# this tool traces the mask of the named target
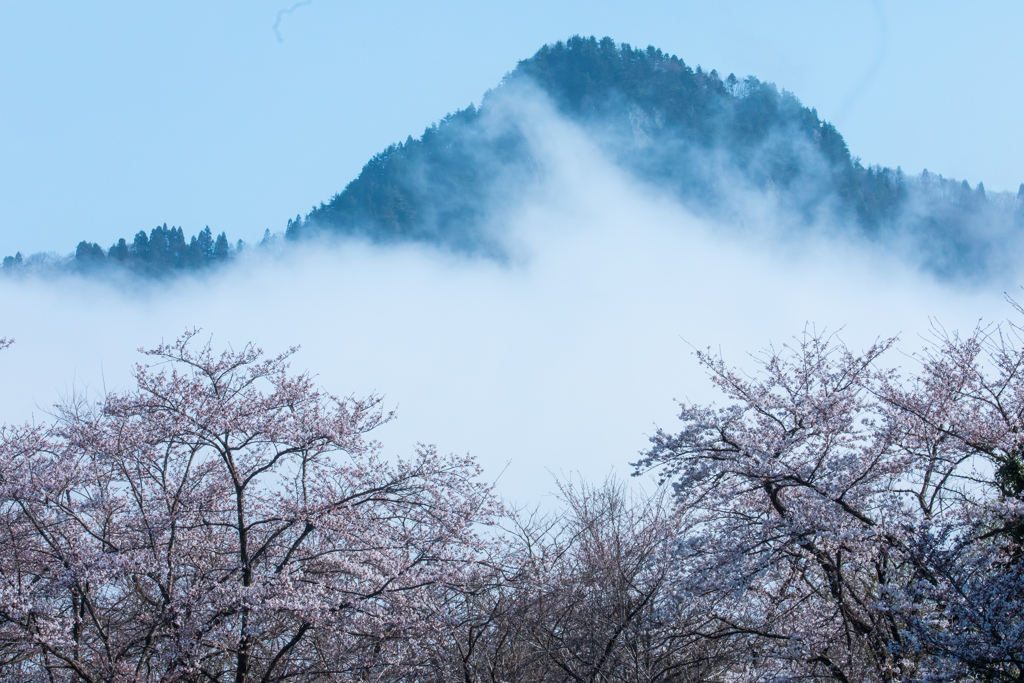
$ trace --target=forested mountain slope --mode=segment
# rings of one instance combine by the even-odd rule
[[[312,233],[361,234],[376,240],[419,240],[466,252],[501,253],[500,239],[480,226],[542,172],[520,121],[508,104],[508,94],[538,88],[566,118],[583,126],[615,160],[645,181],[670,189],[693,210],[726,219],[736,210],[735,193],[748,189],[769,194],[801,223],[822,219],[852,227],[873,240],[908,239],[915,244],[920,265],[940,275],[976,274],[991,267],[1006,247],[1001,238],[1024,230],[1024,184],[1018,194],[987,195],[981,182],[975,187],[926,172],[911,178],[900,170],[866,165],[852,156],[840,132],[792,94],[751,77],[742,80],[687,66],[681,59],[652,47],[642,50],[612,40],[576,37],[544,47],[506,76],[500,86],[486,94],[480,107],[457,111],[426,130],[421,138],[390,146],[367,163],[360,175],[327,203],[288,223],[287,236],[293,240]]]
[[[611,159],[643,181],[670,192],[698,214],[740,223],[749,197],[767,198],[777,209],[781,224],[798,237],[804,225],[855,234],[882,244],[897,244],[916,264],[939,276],[981,279],[1013,266],[1024,228],[1024,183],[1018,193],[985,193],[985,188],[927,173],[908,177],[901,170],[865,165],[850,152],[841,134],[790,93],[750,76],[742,80],[686,65],[681,59],[653,47],[638,49],[612,40],[576,37],[543,48],[521,63],[477,106],[457,111],[426,129],[421,137],[392,145],[372,158],[344,190],[306,215],[287,221],[286,236],[291,242],[318,235],[359,236],[379,242],[417,241],[468,254],[502,258],[504,249],[499,216],[544,180],[544,158],[531,138],[538,100],[584,131]],[[36,255],[23,260],[20,254],[5,258],[0,273],[121,270],[152,277],[227,262],[242,245],[230,248],[225,234],[214,240],[207,230],[187,244],[180,229],[163,226],[105,249],[88,241],[80,242],[74,256]]]

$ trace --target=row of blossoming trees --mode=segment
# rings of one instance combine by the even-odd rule
[[[471,458],[441,456],[427,447],[408,460],[384,458],[366,432],[389,419],[377,397],[338,399],[288,371],[288,353],[268,358],[253,346],[217,354],[191,334],[147,352],[152,363],[135,367],[136,388],[92,404],[73,400],[59,407],[52,422],[4,429],[0,443],[0,681],[61,683],[414,681],[478,683],[828,680],[832,681],[1024,680],[1023,444],[1024,350],[1013,326],[938,337],[908,379],[878,364],[891,339],[855,355],[834,338],[811,334],[763,357],[759,374],[744,376],[709,354],[696,354],[731,403],[723,409],[683,404],[681,431],[656,433],[636,472],[658,471],[664,485],[644,494],[612,481],[600,486],[564,484],[558,513],[508,509],[496,500]]]

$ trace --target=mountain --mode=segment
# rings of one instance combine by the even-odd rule
[[[732,198],[740,190],[766,193],[805,225],[821,219],[851,227],[874,241],[909,241],[921,266],[941,276],[976,276],[998,266],[1007,252],[1003,238],[1014,238],[1024,230],[1024,193],[990,195],[983,189],[926,172],[911,178],[901,170],[865,165],[851,154],[841,134],[790,93],[750,76],[742,80],[686,65],[681,59],[653,47],[638,49],[606,39],[576,37],[543,47],[532,57],[522,61],[480,104],[450,114],[419,137],[391,146],[370,160],[344,190],[303,217],[289,220],[285,235],[293,241],[314,234],[360,235],[379,242],[414,240],[469,253],[501,255],[501,239],[481,228],[501,208],[516,199],[517,191],[540,176],[541,164],[532,150],[522,123],[508,108],[509,94],[537,89],[569,120],[584,127],[614,160],[646,182],[668,189],[697,213],[724,218],[736,217]]]
[[[292,242],[315,236],[357,236],[379,242],[415,241],[470,255],[499,258],[505,256],[498,217],[544,179],[544,160],[532,142],[530,103],[540,101],[583,130],[611,159],[641,180],[668,191],[696,213],[724,221],[742,219],[743,197],[762,196],[774,202],[798,237],[802,226],[825,225],[886,245],[897,244],[921,267],[939,276],[981,279],[1012,266],[1024,232],[1024,183],[1018,193],[987,193],[980,182],[976,187],[927,172],[909,177],[902,170],[863,165],[849,150],[840,132],[788,92],[750,76],[742,80],[693,67],[653,47],[639,49],[606,39],[575,37],[543,47],[533,56],[522,61],[477,106],[459,110],[426,129],[421,137],[395,144],[373,157],[342,191],[307,214],[288,221],[284,236]],[[83,240],[73,257],[6,257],[0,274],[35,268],[40,271],[121,269],[147,276],[160,276],[228,261],[238,249],[230,248],[224,233],[215,242],[207,231],[186,244],[181,230],[162,226],[106,249]]]

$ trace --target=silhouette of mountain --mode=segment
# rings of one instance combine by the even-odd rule
[[[778,205],[799,236],[800,225],[822,224],[849,231],[883,244],[900,243],[921,266],[940,276],[982,279],[1010,263],[1024,228],[1024,183],[1018,193],[987,193],[980,182],[977,187],[927,172],[909,177],[902,170],[863,165],[849,150],[840,132],[788,92],[750,76],[742,79],[692,67],[654,47],[639,49],[606,39],[575,37],[543,47],[533,56],[522,61],[476,106],[456,111],[426,129],[420,138],[394,144],[372,158],[342,191],[307,214],[288,220],[284,234],[290,242],[317,235],[358,236],[378,242],[417,241],[468,254],[502,258],[502,235],[492,229],[494,217],[521,198],[526,190],[544,181],[544,164],[530,140],[530,109],[522,104],[544,99],[564,118],[582,127],[610,159],[642,180],[671,192],[694,212],[725,220],[742,219],[743,193],[760,193]],[[81,241],[73,257],[39,254],[23,259],[21,254],[4,258],[0,273],[124,270],[152,278],[227,262],[242,245],[231,247],[224,233],[214,239],[208,228],[186,243],[181,229],[164,225],[104,249],[99,244]]]
[[[639,49],[605,39],[575,37],[542,48],[531,58],[521,61],[497,88],[487,93],[480,106],[457,111],[428,128],[420,138],[391,146],[370,160],[344,190],[303,217],[287,221],[288,239],[323,233],[364,236],[376,241],[414,240],[464,252],[501,255],[500,237],[483,231],[487,218],[515,199],[519,190],[542,173],[520,120],[507,103],[517,92],[540,91],[564,117],[585,127],[611,158],[643,180],[671,190],[693,211],[728,219],[736,210],[730,199],[741,189],[766,193],[806,225],[820,218],[855,227],[870,240],[911,240],[921,265],[940,275],[952,276],[985,272],[1006,249],[1000,237],[1019,233],[1024,226],[1024,193],[989,196],[984,189],[928,173],[909,178],[902,170],[863,165],[849,150],[841,134],[790,93],[750,76],[742,80],[686,65],[681,59],[655,48]]]

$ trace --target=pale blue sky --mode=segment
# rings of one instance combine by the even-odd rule
[[[578,33],[663,48],[692,64],[776,82],[835,123],[864,163],[882,163],[916,173],[923,169],[1014,192],[1024,179],[1024,40],[1024,3],[718,2],[495,2],[378,0],[372,3],[316,0],[280,18],[281,43],[272,31],[276,16],[293,1],[68,2],[0,0],[0,254],[55,250],[66,254],[83,237],[107,246],[115,239],[166,222],[193,233],[205,226],[251,241],[344,188],[370,156],[457,108],[475,102],[509,70],[544,44]]]

